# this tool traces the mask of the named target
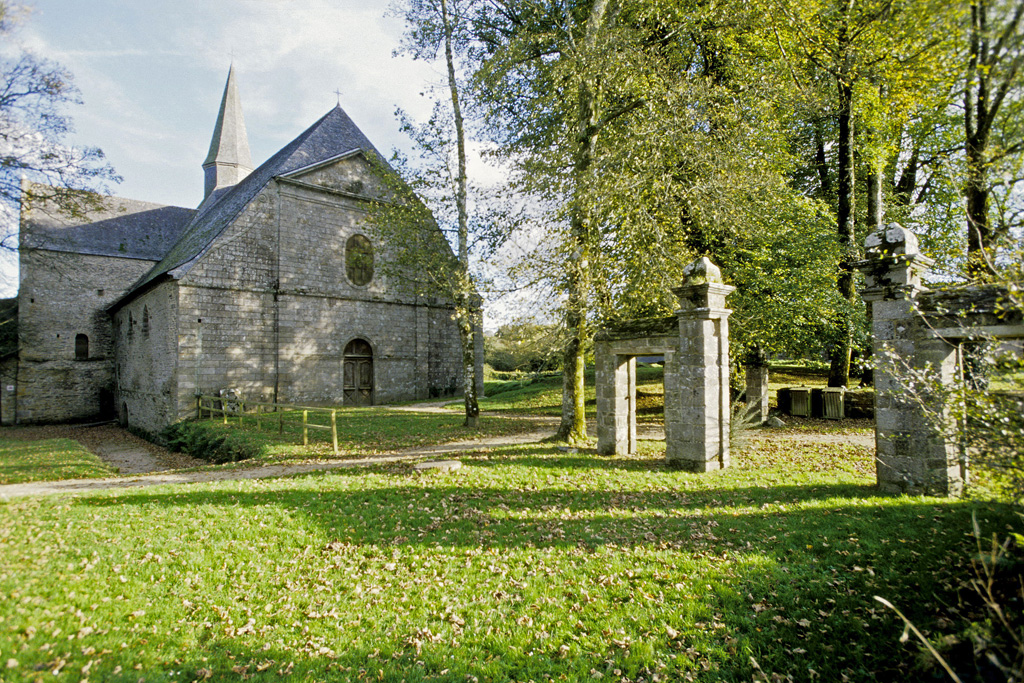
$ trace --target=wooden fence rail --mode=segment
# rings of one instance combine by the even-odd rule
[[[331,430],[333,450],[335,456],[339,455],[337,429],[337,409],[300,406],[285,404],[261,402],[207,395],[196,395],[196,419],[202,419],[207,412],[212,419],[216,413],[221,415],[225,425],[229,424],[229,418],[237,417],[238,425],[243,426],[248,411],[249,419],[254,419],[257,430],[261,430],[263,422],[277,422],[278,434],[283,434],[285,423],[301,425],[303,446],[308,446],[308,429]],[[316,416],[321,414],[329,416],[330,426],[309,422],[310,414]],[[297,413],[301,411],[301,420],[286,418],[286,413]]]

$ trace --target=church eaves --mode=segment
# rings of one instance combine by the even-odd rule
[[[235,185],[252,172],[253,167],[239,94],[232,66],[229,71],[208,155],[202,166],[205,174],[204,197],[208,197],[214,190]]]

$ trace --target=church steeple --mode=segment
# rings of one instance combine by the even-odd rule
[[[203,164],[205,176],[204,197],[208,197],[214,190],[235,185],[251,173],[253,168],[239,94],[234,80],[233,64],[230,69],[208,155]]]

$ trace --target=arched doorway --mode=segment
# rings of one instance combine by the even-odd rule
[[[361,339],[354,339],[345,346],[343,365],[343,403],[347,405],[373,405],[373,356],[372,349],[369,343]]]

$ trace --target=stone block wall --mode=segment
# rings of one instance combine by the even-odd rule
[[[154,433],[158,432],[166,425],[177,420],[179,413],[177,350],[178,346],[178,288],[175,282],[165,282],[142,294],[115,312],[113,329],[117,339],[115,362],[117,412],[120,424]]]
[[[177,330],[177,401],[179,418],[195,415],[195,394],[216,395],[223,389],[237,389],[245,399],[271,402],[274,398],[276,341],[274,295],[267,291],[194,286],[181,283],[179,287],[179,300]]]
[[[21,280],[19,294],[19,363],[14,401],[17,421],[21,423],[77,421],[112,416],[114,408],[114,372],[112,326],[106,307],[122,296],[130,285],[153,266],[152,261],[39,250],[23,250],[21,254]],[[89,342],[86,360],[77,359],[75,338],[83,334]]]
[[[366,221],[366,196],[376,182],[365,161],[353,156],[294,178],[271,181],[194,260],[121,304],[112,317],[104,310],[155,264],[149,261],[27,251],[23,259],[31,259],[22,288],[22,348],[26,350],[19,367],[18,414],[23,421],[58,421],[89,417],[106,410],[131,426],[155,433],[173,421],[194,415],[196,392],[215,394],[222,389],[235,389],[246,399],[295,403],[342,403],[344,347],[353,339],[365,339],[374,350],[375,403],[455,394],[461,387],[460,344],[450,305],[438,300],[412,296],[376,268],[371,282],[361,286],[348,280],[345,261],[346,242],[357,233],[369,238],[377,260],[387,255]],[[74,338],[80,333],[90,336],[89,360],[74,360]]]
[[[939,403],[929,406],[922,402],[923,396],[907,390],[906,384],[915,372],[927,369],[945,385],[957,380],[957,347],[943,339],[929,337],[930,328],[916,308],[915,299],[923,291],[922,277],[932,263],[918,252],[916,236],[895,223],[882,230],[869,235],[864,244],[868,259],[859,265],[866,275],[863,298],[871,303],[875,394],[876,472],[879,489],[885,492],[957,496],[962,492],[963,480],[958,445],[925,416],[924,409],[947,410]]]
[[[680,347],[672,378],[666,381],[666,403],[672,400],[677,407],[671,417],[666,413],[666,456],[670,463],[688,471],[705,472],[726,468],[730,463],[729,447],[730,421],[728,347],[728,329],[726,320],[684,316],[681,311],[679,324],[680,334]],[[669,441],[670,432],[674,437]]]
[[[675,335],[653,334],[651,336],[623,339],[598,339],[595,344],[595,385],[597,404],[598,440],[597,451],[604,455],[619,454],[623,455],[635,453],[637,444],[636,427],[636,356],[665,355],[665,391],[668,395],[679,341]],[[673,407],[666,398],[665,415],[666,430],[670,421],[670,414]]]
[[[205,394],[233,388],[247,399],[299,404],[341,404],[343,397],[343,363],[345,346],[354,339],[367,340],[374,352],[374,403],[452,394],[459,389],[461,373],[458,333],[445,302],[411,297],[395,290],[376,266],[373,279],[363,287],[348,281],[345,265],[345,244],[353,234],[363,234],[372,241],[376,261],[384,252],[366,221],[365,202],[349,192],[358,185],[363,161],[344,160],[301,178],[301,182],[275,181],[251,202],[180,281],[178,330],[177,415],[184,418],[192,414],[197,386]]]
[[[17,361],[16,355],[0,361],[0,425],[9,425],[14,424],[15,417],[16,395]]]
[[[669,464],[689,471],[704,472],[728,467],[731,414],[729,383],[728,309],[724,308],[725,298],[734,288],[722,283],[719,269],[706,258],[701,258],[683,269],[687,277],[682,286],[672,290],[680,300],[680,308],[673,318],[630,322],[600,332],[596,338],[598,438],[598,451],[603,454],[623,454],[635,451],[635,356],[659,353],[665,354],[664,374],[666,457]]]
[[[679,300],[680,308],[677,312],[680,343],[671,381],[666,380],[666,406],[670,400],[677,406],[671,417],[666,413],[666,456],[669,463],[688,471],[705,472],[726,468],[730,465],[731,409],[729,390],[729,339],[728,318],[732,310],[725,308],[725,298],[736,288],[722,283],[720,270],[705,257],[684,268],[686,278],[683,285],[672,290]]]

